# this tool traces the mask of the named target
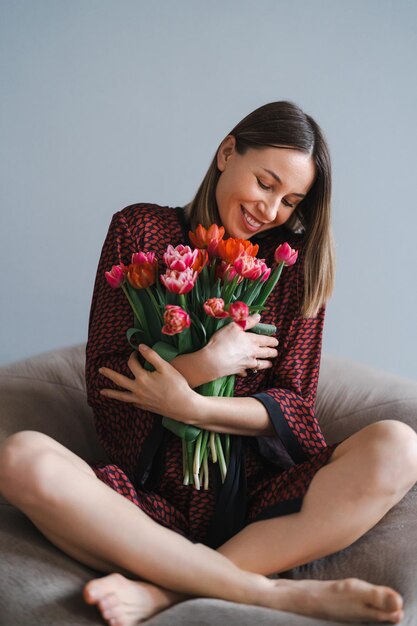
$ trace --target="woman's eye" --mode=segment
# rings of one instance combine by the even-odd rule
[[[294,208],[295,205],[290,203],[286,200],[284,198],[283,202],[286,206],[290,208]]]
[[[260,187],[265,190],[270,190],[271,188],[270,186],[266,185],[263,183],[262,182],[258,177],[257,180],[257,181]]]

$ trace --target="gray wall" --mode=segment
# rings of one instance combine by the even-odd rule
[[[228,0],[143,1],[139,0],[0,0],[0,160],[0,256],[2,279],[0,315],[0,364],[86,339],[89,307],[97,261],[112,213],[130,203],[148,201],[173,205],[186,203],[195,191],[220,140],[242,116],[263,103],[280,99],[292,99],[315,117],[325,130],[331,149],[334,168],[334,226],[337,249],[337,285],[328,310],[323,350],[413,378],[417,378],[416,287],[417,244],[416,171],[416,115],[417,2],[404,0]]]

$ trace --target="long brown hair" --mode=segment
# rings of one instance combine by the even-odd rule
[[[320,307],[328,301],[334,289],[335,260],[334,243],[331,224],[331,165],[329,151],[321,129],[315,121],[292,102],[279,101],[267,104],[255,110],[238,123],[229,134],[235,136],[237,152],[242,155],[250,148],[278,147],[296,149],[311,155],[315,163],[316,177],[312,187],[306,196],[298,205],[284,226],[289,230],[303,235],[304,247],[304,298],[301,310],[303,317],[315,317]],[[217,151],[193,200],[186,207],[186,213],[193,229],[200,223],[207,228],[212,223],[221,224],[215,196],[217,183],[221,173],[217,166]]]

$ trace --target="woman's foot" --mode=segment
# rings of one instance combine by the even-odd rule
[[[111,626],[135,626],[142,621],[185,599],[184,596],[149,583],[131,580],[126,578],[120,574],[115,573],[90,581],[84,588],[84,598],[88,604],[96,604],[104,620]]]
[[[399,623],[403,617],[403,602],[401,596],[391,588],[373,585],[358,579],[350,578],[345,580],[333,581],[269,579],[259,600],[259,605],[318,618],[353,622],[368,621]],[[161,588],[153,584],[130,580],[119,574],[113,574],[91,581],[85,586],[84,597],[88,604],[96,604],[106,622],[111,626],[135,626],[142,621],[178,602],[185,600],[185,596]]]
[[[313,580],[287,580],[283,579],[270,581],[275,588],[271,593],[269,606],[282,610],[313,617],[331,620],[357,622],[367,621],[399,623],[403,617],[403,601],[401,596],[391,588],[383,586],[377,586],[355,578],[340,580],[323,581]]]

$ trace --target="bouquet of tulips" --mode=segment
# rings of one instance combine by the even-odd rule
[[[153,252],[139,251],[133,254],[129,265],[115,265],[105,275],[108,282],[114,288],[122,288],[134,314],[134,326],[126,331],[128,340],[134,348],[133,338],[138,337],[140,342],[149,345],[169,362],[178,355],[196,351],[206,345],[213,334],[223,326],[233,321],[245,329],[247,316],[263,310],[267,299],[280,277],[283,267],[295,264],[298,254],[285,242],[275,250],[276,267],[268,268],[263,259],[257,259],[258,246],[246,240],[231,237],[224,240],[224,228],[213,224],[206,230],[201,224],[189,236],[194,248],[184,245],[168,246],[163,258],[164,272],[160,271],[158,260]],[[209,487],[209,461],[219,462],[221,477],[224,482],[230,457],[230,435],[213,433],[163,417],[163,425],[182,439],[183,455],[183,481],[185,485],[194,484],[196,489]],[[233,397],[235,376],[223,377],[200,386],[197,391],[204,395]],[[272,335],[276,330],[274,325],[258,324],[250,331]]]

